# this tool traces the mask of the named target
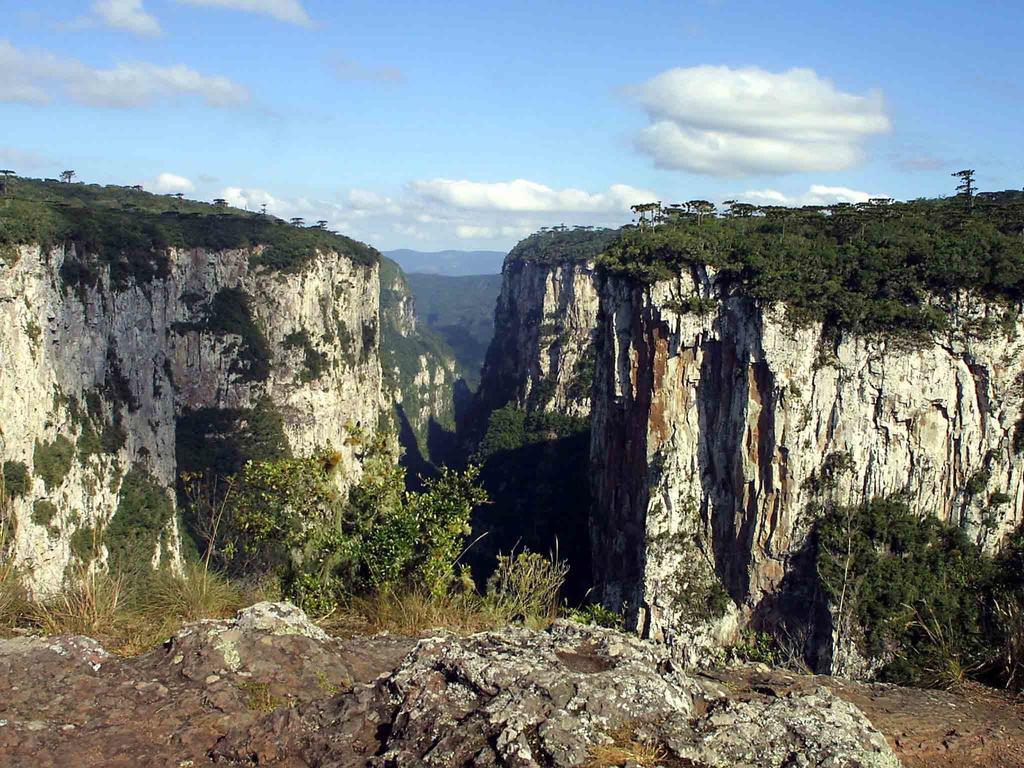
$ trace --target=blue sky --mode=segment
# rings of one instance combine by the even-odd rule
[[[383,248],[506,248],[538,226],[559,223],[618,224],[629,220],[628,205],[648,199],[741,198],[756,202],[823,202],[882,194],[900,198],[950,193],[953,169],[976,167],[982,190],[1024,186],[1024,155],[1019,137],[1024,116],[1024,81],[1019,76],[1024,4],[1017,2],[740,2],[725,0],[678,3],[366,3],[313,0],[52,0],[47,3],[0,1],[0,164],[26,175],[51,176],[73,167],[84,181],[132,184],[257,207],[264,202],[278,215],[328,219],[338,229]]]

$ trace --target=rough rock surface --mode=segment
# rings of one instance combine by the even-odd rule
[[[595,349],[594,340],[597,329],[598,295],[593,263],[585,261],[551,265],[509,258],[503,270],[503,281],[495,313],[495,334],[483,367],[479,399],[491,410],[511,402],[520,407],[548,410],[581,417],[589,415]]]
[[[345,443],[347,423],[374,427],[382,407],[378,317],[378,275],[376,266],[363,266],[342,253],[320,253],[297,272],[278,272],[250,266],[251,250],[170,249],[168,276],[143,283],[112,284],[109,271],[101,272],[95,285],[63,285],[62,266],[81,257],[72,246],[47,249],[24,246],[0,270],[0,461],[24,466],[29,486],[13,500],[18,528],[13,552],[32,588],[46,593],[58,589],[67,566],[75,561],[75,532],[100,541],[100,561],[105,557],[102,532],[116,514],[126,474],[135,467],[168,493],[177,473],[176,418],[198,412],[200,427],[212,429],[213,414],[244,413],[264,398],[281,418],[285,438],[296,455],[329,443],[340,452],[346,478],[359,472],[353,447]],[[246,361],[251,339],[203,323],[221,291],[247,297],[250,320],[265,342],[266,371],[254,371]],[[176,521],[172,517],[159,543],[153,542],[153,559],[178,558]],[[225,301],[225,312],[236,326],[242,312],[237,302]]]
[[[381,355],[386,395],[394,404],[401,438],[407,453],[417,452],[436,461],[444,460],[447,446],[438,433],[454,433],[459,385],[461,374],[453,354],[441,339],[419,321],[414,298],[405,276],[397,264],[384,258],[381,264]]]
[[[967,297],[952,297],[957,331],[916,346],[895,340],[848,337],[825,340],[820,324],[793,328],[781,307],[761,307],[743,297],[722,298],[714,274],[699,266],[680,278],[643,287],[621,277],[603,279],[592,429],[596,509],[593,559],[608,602],[633,606],[636,625],[651,636],[670,636],[684,617],[676,587],[698,561],[746,608],[771,620],[786,598],[786,583],[812,584],[800,561],[812,522],[806,511],[819,494],[830,463],[849,469],[833,473],[831,494],[840,503],[902,492],[914,509],[933,512],[990,546],[1021,522],[1024,499],[1024,463],[1013,445],[1024,405],[1024,335],[1019,323],[981,338],[966,332],[967,307],[975,318],[997,311]],[[682,309],[693,296],[712,301],[714,309],[703,314]],[[991,531],[981,524],[985,511],[993,516]],[[996,506],[989,507],[993,493],[1005,494]]]
[[[261,604],[240,612],[235,620],[202,622],[186,627],[163,646],[135,659],[112,658],[88,638],[22,638],[0,641],[0,766],[270,765],[287,766],[581,766],[589,763],[594,749],[623,733],[660,745],[665,766],[899,766],[886,741],[857,708],[818,685],[773,690],[682,670],[666,648],[617,632],[559,623],[546,633],[513,628],[464,638],[442,635],[417,640],[384,636],[340,640],[328,638],[296,609],[285,604]]]

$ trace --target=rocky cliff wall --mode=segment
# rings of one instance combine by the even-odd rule
[[[1024,336],[1020,321],[982,338],[959,332],[914,345],[894,339],[824,338],[820,323],[796,327],[786,321],[782,307],[762,307],[743,297],[722,298],[713,273],[696,267],[684,276],[645,287],[625,278],[602,278],[592,429],[595,504],[592,529],[594,571],[607,603],[626,605],[637,628],[654,637],[671,637],[683,623],[698,593],[721,582],[745,613],[771,621],[782,611],[790,586],[799,602],[815,579],[802,558],[814,520],[810,512],[826,493],[840,503],[901,493],[915,510],[957,524],[986,547],[1022,521],[1024,465],[1019,454],[1024,384]],[[952,298],[959,314],[954,329],[997,311],[967,296]]]
[[[590,394],[594,365],[594,340],[597,327],[598,297],[593,262],[585,260],[548,264],[509,257],[503,271],[503,281],[495,312],[495,335],[484,364],[479,400],[490,410],[511,403],[523,408],[554,411],[585,418],[590,412]]]
[[[169,249],[166,273],[147,280],[113,278],[107,267],[82,280],[82,271],[98,263],[69,245],[45,249],[37,245],[9,249],[0,271],[0,454],[16,520],[14,554],[32,588],[43,593],[58,588],[69,565],[94,558],[179,560],[180,548],[172,485],[180,469],[223,469],[244,459],[256,442],[278,441],[275,449],[301,454],[329,444],[339,451],[345,479],[358,475],[358,459],[345,440],[348,426],[375,427],[382,407],[378,317],[378,271],[337,253],[319,253],[295,272],[250,267],[250,256],[260,248],[236,250]]]
[[[386,394],[393,405],[407,462],[413,471],[426,470],[425,461],[443,462],[448,459],[454,440],[457,401],[463,388],[461,372],[452,352],[439,337],[419,322],[414,299],[406,278],[397,264],[384,258],[381,265],[381,289],[380,308],[382,329],[381,356]]]

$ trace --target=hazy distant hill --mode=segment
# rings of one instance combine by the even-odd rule
[[[452,276],[446,275],[407,273],[407,279],[416,301],[417,315],[451,347],[462,369],[467,382],[474,390],[477,386],[484,357],[494,331],[493,322],[494,311],[501,284],[501,275]]]
[[[456,276],[483,275],[494,275],[500,273],[505,253],[498,251],[469,251],[449,250],[433,252],[426,252],[407,249],[397,249],[384,254],[398,263],[407,274],[412,272]]]

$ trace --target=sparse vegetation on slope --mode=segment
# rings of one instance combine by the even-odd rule
[[[666,279],[700,264],[716,267],[720,286],[763,302],[782,302],[795,322],[822,321],[830,329],[860,333],[920,334],[947,329],[949,321],[944,303],[955,291],[966,290],[989,299],[1007,302],[1007,312],[1016,313],[1012,305],[1024,298],[1024,193],[1001,193],[980,199],[969,213],[960,199],[867,204],[796,209],[774,208],[749,210],[722,217],[707,215],[676,215],[666,222],[625,229],[598,259],[598,266],[608,273],[628,275],[646,283]]]
[[[158,195],[125,187],[64,183],[16,177],[9,180],[9,192],[0,198],[0,250],[13,245],[38,243],[46,247],[64,243],[75,244],[75,257],[65,260],[61,273],[66,286],[77,289],[95,285],[107,268],[114,287],[125,287],[130,279],[142,284],[168,275],[167,249],[171,247],[219,250],[264,247],[252,256],[253,265],[273,270],[299,271],[317,251],[338,251],[365,265],[377,264],[379,253],[367,245],[317,227],[294,226],[272,217],[223,206],[180,199],[172,195]]]

